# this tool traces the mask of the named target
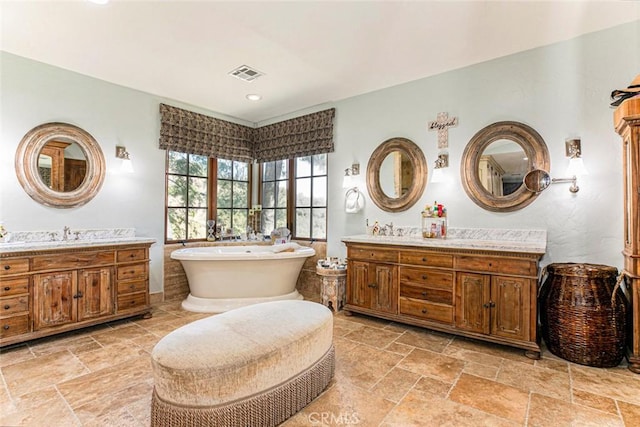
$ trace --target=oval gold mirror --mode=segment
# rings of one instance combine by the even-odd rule
[[[467,145],[463,153],[461,165],[461,176],[463,187],[470,198],[478,205],[488,210],[506,212],[521,209],[537,198],[538,192],[531,192],[524,183],[525,176],[531,171],[537,169],[548,170],[550,161],[547,147],[543,139],[533,128],[519,122],[505,121],[492,124],[478,131]]]
[[[405,138],[392,138],[380,144],[372,154],[367,167],[367,187],[373,202],[380,208],[386,211],[395,212],[406,210],[415,204],[422,195],[426,185],[426,180],[428,172],[425,158],[420,148],[413,142]]]
[[[103,154],[97,142],[90,134],[74,125],[63,123],[47,123],[31,129],[22,139],[16,152],[15,163],[16,174],[20,183],[30,197],[44,205],[59,208],[69,208],[83,205],[92,199],[102,186],[105,173],[105,162]]]

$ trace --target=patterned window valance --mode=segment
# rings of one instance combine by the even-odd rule
[[[253,158],[253,142],[256,129],[249,127],[163,104],[160,104],[161,127],[159,144],[160,148],[193,154],[246,162],[251,162]]]
[[[163,104],[160,104],[161,126],[159,148],[232,160],[263,162],[333,152],[333,119],[335,115],[335,108],[329,109],[257,128],[252,128]]]
[[[262,162],[333,152],[334,148],[333,139],[333,119],[335,115],[335,109],[333,108],[257,128],[254,157],[258,162]]]

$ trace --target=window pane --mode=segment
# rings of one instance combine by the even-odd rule
[[[314,208],[312,212],[312,238],[319,239],[326,239],[326,209],[322,208]]]
[[[275,162],[267,162],[263,164],[263,181],[273,181],[275,178]]]
[[[327,176],[317,177],[313,178],[313,206],[320,206],[324,207],[327,203],[327,193],[326,195],[327,187]]]
[[[168,175],[168,186],[167,190],[168,192],[168,206],[179,207],[186,207],[187,203],[187,180],[185,176]]]
[[[275,162],[275,179],[281,180],[282,179],[287,179],[288,177],[288,160],[280,160]]]
[[[233,228],[236,233],[241,234],[246,232],[247,226],[247,217],[248,211],[245,209],[233,209]]]
[[[299,238],[310,238],[310,213],[311,209],[307,208],[301,209],[296,209],[296,225],[295,236]]]
[[[218,159],[218,178],[225,179],[232,179],[232,161],[230,160]]]
[[[206,209],[189,209],[188,237],[188,239],[201,239],[206,237]]]
[[[248,208],[248,182],[241,182],[233,181],[233,208]]]
[[[302,157],[296,158],[296,177],[305,177],[311,175],[311,156]]]
[[[166,232],[167,236],[167,240],[182,240],[186,238],[186,214],[187,210],[183,209],[169,208],[167,214],[167,228]]]
[[[311,196],[311,178],[305,178],[301,179],[296,179],[296,206],[310,206]]]
[[[313,175],[326,175],[327,173],[327,155],[325,154],[321,154],[312,156],[313,158]]]
[[[285,227],[287,226],[287,213],[286,209],[276,209],[276,218],[275,225],[276,223],[276,228]]]
[[[207,207],[207,178],[189,178],[189,207]]]
[[[243,181],[248,181],[248,171],[249,167],[248,163],[244,162],[233,161],[233,178],[234,180]]]
[[[209,176],[208,175],[208,157],[200,155],[189,155],[189,175],[205,177]]]
[[[217,224],[218,226],[219,224],[223,231],[227,228],[231,227],[231,210],[229,209],[217,209]]]
[[[275,206],[275,182],[264,182],[263,185],[263,189],[262,202],[263,208],[271,208]]]
[[[217,184],[217,208],[228,208],[232,207],[231,191],[232,185],[231,181],[225,181],[219,180]]]
[[[262,223],[261,232],[266,235],[266,234],[270,234],[271,231],[275,229],[274,216],[274,209],[263,209],[262,212],[262,220],[261,218]]]
[[[287,206],[287,192],[288,182],[286,181],[280,181],[276,184],[278,184],[277,191],[277,207],[284,208],[288,207]]]
[[[168,156],[168,172],[176,174],[187,174],[187,154],[173,151],[169,151]]]

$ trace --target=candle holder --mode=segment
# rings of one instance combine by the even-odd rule
[[[215,235],[216,231],[216,221],[214,220],[208,220],[206,221],[207,227],[207,241],[215,241],[216,239]]]

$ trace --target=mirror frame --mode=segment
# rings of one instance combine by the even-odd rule
[[[426,187],[428,172],[426,160],[422,151],[415,143],[405,138],[397,137],[386,140],[375,149],[370,158],[367,167],[367,177],[366,182],[368,191],[372,200],[380,209],[390,212],[397,212],[406,210],[415,204],[421,197]],[[402,151],[409,159],[414,169],[414,178],[410,187],[407,193],[397,198],[392,198],[386,195],[382,189],[380,183],[380,168],[382,163],[389,154],[395,151]]]
[[[69,208],[83,205],[90,201],[99,191],[103,183],[105,175],[105,160],[101,149],[98,143],[89,133],[78,127],[67,123],[53,122],[40,125],[30,130],[22,139],[18,146],[15,157],[15,167],[17,178],[28,195],[36,201],[44,205],[56,208]],[[69,140],[78,144],[83,152],[87,161],[87,166],[85,178],[81,185],[73,191],[65,192],[54,191],[45,185],[40,176],[38,168],[38,157],[43,147],[50,141],[58,139]]]
[[[487,147],[494,141],[505,139],[518,143],[523,149],[528,159],[528,172],[537,169],[550,170],[550,158],[547,146],[542,137],[531,127],[523,123],[512,121],[500,121],[487,126],[476,133],[466,146],[462,156],[460,173],[463,187],[470,199],[479,206],[487,210],[499,212],[508,212],[522,209],[535,200],[539,193],[529,191],[523,183],[517,190],[506,196],[496,196],[487,191],[480,181],[478,170],[480,158]]]

